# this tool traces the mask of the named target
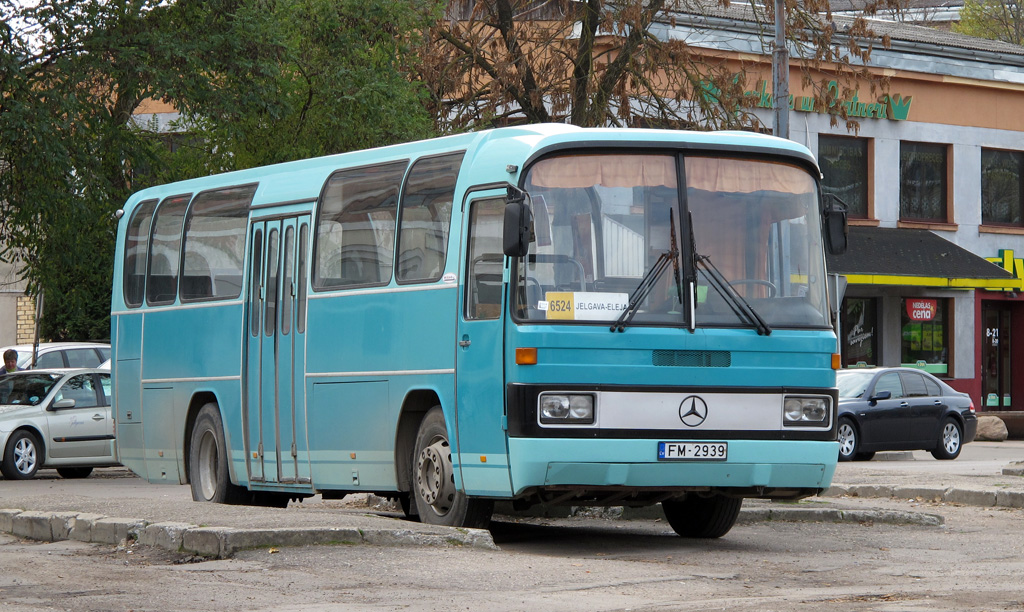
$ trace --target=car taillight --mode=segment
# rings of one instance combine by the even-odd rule
[[[970,402],[969,409],[972,414],[976,413],[975,404],[974,406],[973,399]]]

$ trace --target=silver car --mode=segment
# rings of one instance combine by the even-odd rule
[[[111,349],[109,344],[90,342],[45,342],[38,345],[35,369],[58,368],[95,368],[102,362],[110,358]],[[9,349],[14,349],[18,354],[17,365],[19,369],[29,369],[32,365],[33,345],[28,344],[0,347],[0,354]]]
[[[109,370],[90,369],[67,369],[33,370],[10,373],[0,376],[0,447],[3,451],[0,471],[7,480],[32,479],[40,468],[56,468],[58,473],[64,478],[86,478],[95,467],[117,465],[114,443],[114,430],[110,402],[111,383]]]

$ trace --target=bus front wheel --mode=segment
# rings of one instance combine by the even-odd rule
[[[193,500],[198,501],[233,504],[245,503],[251,496],[246,489],[231,483],[228,467],[228,460],[223,425],[217,404],[211,402],[201,407],[192,429],[189,456],[189,477]]]
[[[493,509],[493,502],[469,497],[456,487],[450,444],[441,406],[435,406],[426,415],[420,425],[417,435],[412,468],[412,496],[420,520],[425,523],[460,527],[487,528]]]
[[[691,495],[679,500],[666,500],[662,502],[663,511],[669,524],[678,535],[687,538],[718,538],[724,536],[734,525],[738,517],[742,503],[742,498],[733,498],[718,494],[705,497]]]

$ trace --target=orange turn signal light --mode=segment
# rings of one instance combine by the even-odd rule
[[[831,354],[831,365],[832,369],[837,370],[841,368],[841,354],[837,353]]]
[[[521,347],[516,349],[516,363],[519,365],[533,365],[537,364],[537,348],[527,348]]]

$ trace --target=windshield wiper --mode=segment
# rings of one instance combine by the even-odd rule
[[[683,301],[682,287],[680,281],[679,254],[677,244],[673,212],[670,207],[669,212],[670,236],[670,250],[661,253],[659,257],[642,278],[639,284],[630,295],[627,307],[609,329],[613,332],[617,331],[623,332],[626,326],[632,321],[640,306],[668,267],[672,264],[680,303],[681,305]]]
[[[691,234],[690,234],[692,254],[695,266],[701,265],[710,284],[726,301],[729,306],[738,317],[745,318],[753,325],[759,335],[771,335],[772,329],[760,315],[742,296],[738,294],[729,282],[714,265],[708,255],[701,255],[697,253],[692,227],[692,215],[691,217]],[[693,316],[695,321],[696,315],[694,311]]]

